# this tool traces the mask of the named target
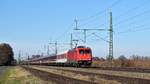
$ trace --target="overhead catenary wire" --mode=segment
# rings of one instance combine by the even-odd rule
[[[126,11],[118,15],[116,16],[118,17],[114,17],[114,20],[119,19],[119,18],[124,16],[127,15],[127,14],[132,12],[143,7],[150,2],[150,0],[148,0],[144,1],[143,3],[141,3],[133,8]]]
[[[127,27],[125,28],[130,27],[134,25],[137,25],[137,21],[140,22],[144,22],[147,17],[145,18],[140,19],[140,21],[138,20],[134,21],[133,19],[132,22],[125,24],[122,25],[124,26],[119,25],[116,27],[119,27],[114,29],[118,29],[120,27]],[[145,25],[149,24],[147,23],[145,24],[143,25]]]
[[[119,25],[122,24],[129,22],[129,21],[133,21],[133,22],[130,23],[128,24],[127,24],[127,26],[137,25],[133,23],[137,23],[134,21],[132,20],[139,19],[137,17],[145,15],[146,14],[150,13],[150,9],[144,11],[144,12],[141,12],[142,13],[137,14],[124,20],[123,20],[115,24],[114,26],[116,27],[115,29],[117,29],[121,27],[122,28],[122,26]],[[121,31],[117,33],[114,33],[114,34],[119,34],[120,35],[120,34],[131,33],[131,32],[138,32],[138,31],[143,31],[143,29],[138,29],[147,25],[147,24],[144,24],[144,25],[139,25],[140,26],[130,27],[130,29],[127,29],[128,30]],[[142,4],[132,9],[128,10],[128,12],[136,8],[140,8],[143,7],[143,5],[147,4],[149,2],[149,0],[147,0],[143,3]],[[140,20],[140,22],[142,22],[145,21],[146,18],[145,19],[143,19],[143,21]],[[149,28],[146,28],[144,30],[148,30]],[[120,26],[120,27],[117,28],[116,26]],[[143,10],[142,10],[143,11]],[[126,13],[125,13],[126,14]],[[124,27],[124,26],[123,26]]]
[[[88,25],[92,23],[90,22],[89,24],[89,22],[82,24],[77,27],[81,27],[90,26]],[[103,23],[98,26],[100,27],[104,26],[104,23]],[[93,23],[94,21],[95,20],[92,21]]]
[[[135,18],[143,15],[147,13],[150,13],[150,9],[146,10],[143,12],[130,17],[125,19],[126,20],[122,20],[114,24],[114,26],[116,26],[128,21],[131,20],[135,19]]]
[[[95,14],[83,19],[79,19],[80,21],[84,21],[95,17],[106,12],[107,11],[111,8],[118,4],[121,0],[117,0],[108,7],[103,10],[98,12]]]
[[[125,22],[129,22],[127,21],[132,20],[139,16],[141,16],[145,13],[146,13],[150,12],[150,10],[145,10],[145,11],[139,14],[133,16],[124,20],[119,21],[118,23],[114,24],[114,26],[117,26],[124,23]],[[139,5],[133,8],[126,11],[128,14],[131,10],[132,11],[139,8],[143,7],[143,5],[148,4],[146,3],[150,1],[148,0],[146,0],[146,1]],[[87,25],[85,24],[89,24],[87,23],[82,25],[81,26]],[[122,13],[120,16],[117,17],[119,17],[123,15]],[[125,12],[124,14],[126,14]],[[102,25],[104,25],[103,23]],[[80,27],[80,26],[79,25],[79,27]]]
[[[146,26],[148,25],[145,24],[141,24],[143,25],[137,25],[133,27],[131,27],[123,31],[118,32],[116,33],[121,33],[131,31],[136,29],[140,29],[141,27],[141,29]]]
[[[111,4],[109,7],[107,7],[107,8],[93,15],[88,17],[88,18],[85,19],[80,19],[80,21],[86,20],[92,18],[98,15],[100,15],[106,12],[109,9],[116,5],[120,2],[120,0],[116,0],[114,3]],[[59,36],[56,40],[60,39],[61,37],[64,36],[64,34],[66,34],[66,32],[68,32],[69,31],[69,29],[66,30],[64,33]],[[104,24],[100,25],[99,26],[103,26]],[[73,24],[70,25],[73,26]],[[98,26],[97,26],[98,27]],[[69,28],[69,27],[68,28]]]
[[[73,34],[75,38],[73,39],[77,39],[78,37],[79,42],[84,42],[83,38],[82,40],[81,37],[78,36],[83,33],[73,33]]]
[[[128,30],[120,32],[119,31],[116,35],[124,34],[127,33],[131,33],[135,32],[142,31],[150,30],[150,27],[146,27],[144,28],[131,30]]]
[[[105,42],[109,43],[108,39],[107,41],[106,38],[103,38],[94,33],[92,33],[93,35],[97,37],[101,40],[105,41]]]
[[[84,26],[90,23],[91,22],[93,22],[93,20],[91,21],[89,20],[97,16],[101,15],[105,13],[109,10],[115,6],[120,2],[121,2],[121,0],[117,0],[108,7],[103,10],[98,12],[95,14],[83,19],[77,19],[81,22],[82,20],[82,22],[86,22],[80,25],[79,26],[79,27]],[[96,17],[94,20],[94,22],[96,18],[97,19]]]
[[[125,22],[133,19],[139,16],[143,16],[142,15],[150,12],[149,8],[148,10],[146,10],[143,12],[130,17],[125,19],[126,20],[122,20],[115,24],[114,26],[119,25],[125,23]],[[146,28],[142,29],[137,29],[133,31],[132,32],[136,31],[141,31],[149,29],[150,28]],[[100,37],[98,38],[104,41],[108,42],[110,42],[105,39]],[[83,25],[79,25],[78,27],[82,26],[86,25],[85,24]],[[129,28],[129,31],[124,31],[127,32],[131,32],[130,30]],[[98,36],[97,35],[93,33],[94,36]],[[135,8],[137,8],[136,6]],[[86,24],[88,24],[87,22]],[[122,31],[121,33],[123,33]],[[61,36],[63,36],[62,34]],[[140,9],[140,6],[139,7]],[[136,28],[137,28],[137,27],[136,26]],[[66,35],[66,32],[65,33]],[[81,40],[82,40],[82,39],[81,38]]]
[[[65,36],[65,33],[66,35],[68,31],[69,33],[70,29],[72,30],[74,23],[73,21],[69,26],[70,27],[67,27],[65,31],[61,34],[60,35],[60,36],[55,39],[58,40]]]
[[[144,1],[143,3],[135,7],[126,11],[125,13],[123,13],[116,17],[116,18],[113,19],[116,19],[123,16],[123,15],[126,15],[128,13],[132,12],[132,11],[136,10],[144,6],[143,5],[148,4],[149,0]],[[89,24],[90,21],[87,22],[78,26],[78,27],[81,27],[86,25]],[[113,7],[116,3],[119,3],[119,1],[117,1],[113,4]],[[103,23],[102,25],[104,25]],[[95,16],[95,17],[97,17]],[[92,21],[93,22],[93,20]],[[103,13],[102,13],[103,14]],[[96,18],[97,19],[97,18]],[[95,19],[94,19],[95,20]]]

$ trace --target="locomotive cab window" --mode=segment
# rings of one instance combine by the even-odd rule
[[[90,50],[85,50],[85,54],[90,54]]]
[[[90,54],[90,50],[79,50],[79,54]]]
[[[84,50],[79,50],[80,55],[81,54],[84,54]]]

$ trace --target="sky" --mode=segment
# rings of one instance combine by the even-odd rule
[[[56,41],[59,43],[58,48],[58,52],[62,52],[62,51],[70,49],[70,45],[64,45],[64,43],[70,42],[70,34],[73,33],[73,39],[79,39],[78,45],[84,45],[91,47],[93,52],[93,56],[96,56],[105,58],[108,54],[108,50],[109,46],[107,41],[109,40],[108,35],[109,37],[108,31],[87,31],[87,40],[86,44],[83,43],[83,31],[78,31],[72,30],[75,28],[75,24],[74,20],[77,19],[78,21],[78,28],[82,29],[86,28],[87,29],[109,29],[109,17],[110,19],[109,13],[111,10],[113,17],[114,41],[114,56],[117,57],[121,55],[125,55],[125,56],[129,57],[134,54],[144,56],[150,56],[150,44],[149,46],[150,38],[149,40],[150,32],[150,19],[148,19],[150,16],[150,0],[0,0],[0,43],[9,43],[12,47],[15,54],[16,59],[20,50],[23,58],[27,58],[27,55],[38,54],[44,53],[46,56],[47,48],[48,44],[50,48],[50,53],[54,53],[54,45],[48,43],[52,43]]]

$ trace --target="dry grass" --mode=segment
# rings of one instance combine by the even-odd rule
[[[150,68],[150,60],[131,60],[128,62],[129,66],[129,67],[133,67],[144,68]]]
[[[131,67],[144,68],[150,68],[150,60],[127,60],[123,61],[119,60],[113,60],[112,62],[108,61],[93,61],[93,62],[92,66],[97,67]]]
[[[22,68],[18,66],[14,67],[7,71],[7,72],[1,80],[0,78],[0,84],[54,84],[46,81],[44,81],[42,80],[32,75],[30,75],[32,74],[28,72]]]

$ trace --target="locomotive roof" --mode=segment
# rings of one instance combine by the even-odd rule
[[[74,48],[69,50],[70,51],[74,50],[78,48],[89,48],[91,47],[82,46],[78,46]]]
[[[73,49],[80,48],[88,48],[90,47],[82,46],[78,46],[75,48]]]
[[[77,46],[77,48],[86,48],[86,46]]]

